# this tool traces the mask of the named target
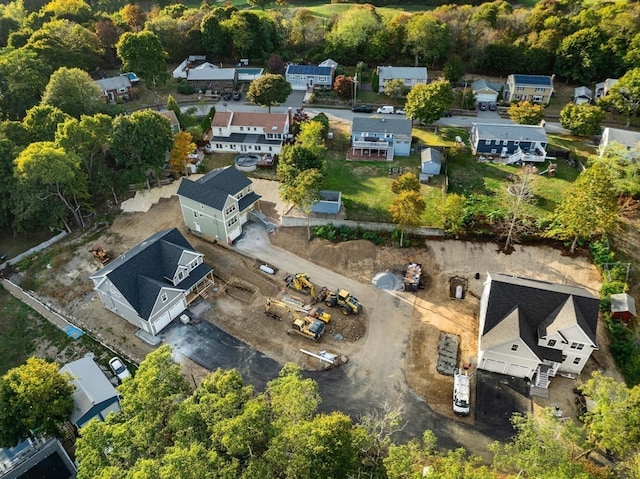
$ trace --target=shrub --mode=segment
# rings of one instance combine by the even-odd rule
[[[195,89],[186,81],[182,80],[178,82],[177,87],[177,92],[181,94],[188,95],[195,93]]]

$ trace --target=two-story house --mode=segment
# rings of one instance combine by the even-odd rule
[[[179,199],[185,225],[190,232],[211,241],[222,241],[230,244],[242,234],[242,226],[248,221],[248,215],[253,209],[261,197],[252,190],[252,182],[244,174],[231,167],[219,168],[211,171],[197,180],[193,181],[188,178],[183,178],[177,192]]]
[[[607,96],[612,87],[618,82],[618,79],[607,78],[602,82],[598,82],[595,86],[595,98],[596,100],[603,97]]]
[[[499,373],[531,380],[534,386],[547,388],[551,378],[558,373],[580,374],[593,350],[597,349],[596,330],[599,311],[599,299],[581,287],[558,284],[499,273],[488,273],[481,296],[479,317],[478,368]]]
[[[212,268],[204,263],[204,255],[195,250],[176,228],[156,233],[105,266],[90,277],[105,308],[120,316],[135,326],[153,335],[157,334],[183,312],[196,299],[206,294],[206,290],[214,283]]]
[[[100,79],[95,81],[98,86],[102,89],[107,101],[114,104],[122,101],[129,100],[130,96],[130,90],[132,85],[129,79],[126,75],[120,75],[115,77]]]
[[[547,138],[545,128],[540,126],[509,124],[492,124],[474,123],[471,128],[470,135],[470,144],[473,155],[499,155],[494,161],[509,164],[523,161],[532,162],[544,162],[546,158]]]
[[[401,80],[406,88],[410,89],[417,84],[428,84],[428,76],[426,67],[406,67],[378,66],[377,71],[379,82],[378,89],[378,93],[383,93],[385,84],[389,80],[397,79]]]
[[[284,141],[288,138],[291,118],[288,113],[216,112],[211,124],[211,129],[209,143],[207,147],[207,152],[251,152],[261,154],[268,153],[272,155],[280,154]]]
[[[635,158],[640,150],[640,132],[632,131],[608,127],[604,127],[598,149],[599,155],[601,157],[606,153],[607,148],[615,144],[619,145],[626,150],[625,155],[628,159]]]
[[[370,160],[393,161],[394,155],[407,156],[411,154],[411,143],[412,121],[406,118],[373,117],[363,117],[355,116],[352,123],[351,147],[347,152],[347,160]]]
[[[532,103],[537,103],[547,105],[550,100],[554,90],[552,76],[536,75],[510,74],[507,79],[504,95],[504,99],[509,102],[528,101]]]
[[[293,90],[329,89],[333,87],[333,82],[335,69],[330,66],[302,65],[293,64],[289,64],[286,69],[285,76],[286,81],[290,83]]]

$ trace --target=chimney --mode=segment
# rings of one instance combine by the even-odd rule
[[[288,118],[288,122],[290,128],[292,124],[292,109],[290,106],[287,111]]]

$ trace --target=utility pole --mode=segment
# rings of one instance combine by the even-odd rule
[[[354,76],[353,85],[353,106],[355,106],[357,102],[357,87],[358,81],[357,76],[358,78],[358,72],[356,72]]]

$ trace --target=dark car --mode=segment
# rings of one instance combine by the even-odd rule
[[[224,101],[228,101],[232,99],[232,93],[230,92],[225,92],[224,94],[223,92],[222,98]]]
[[[484,103],[482,102],[478,104],[478,109],[481,111],[486,111],[487,109],[487,105]]]
[[[450,111],[446,110],[445,112],[444,110],[443,117],[448,117],[446,118],[452,117],[452,113]]]
[[[359,104],[352,107],[352,111],[355,112],[367,113],[371,113],[373,112],[373,108],[371,106],[363,104]]]
[[[241,92],[237,91],[233,93],[233,99],[234,101],[238,101],[241,100],[242,97]]]
[[[497,110],[497,106],[496,103],[491,102],[489,105],[489,110],[491,111],[495,111]]]

